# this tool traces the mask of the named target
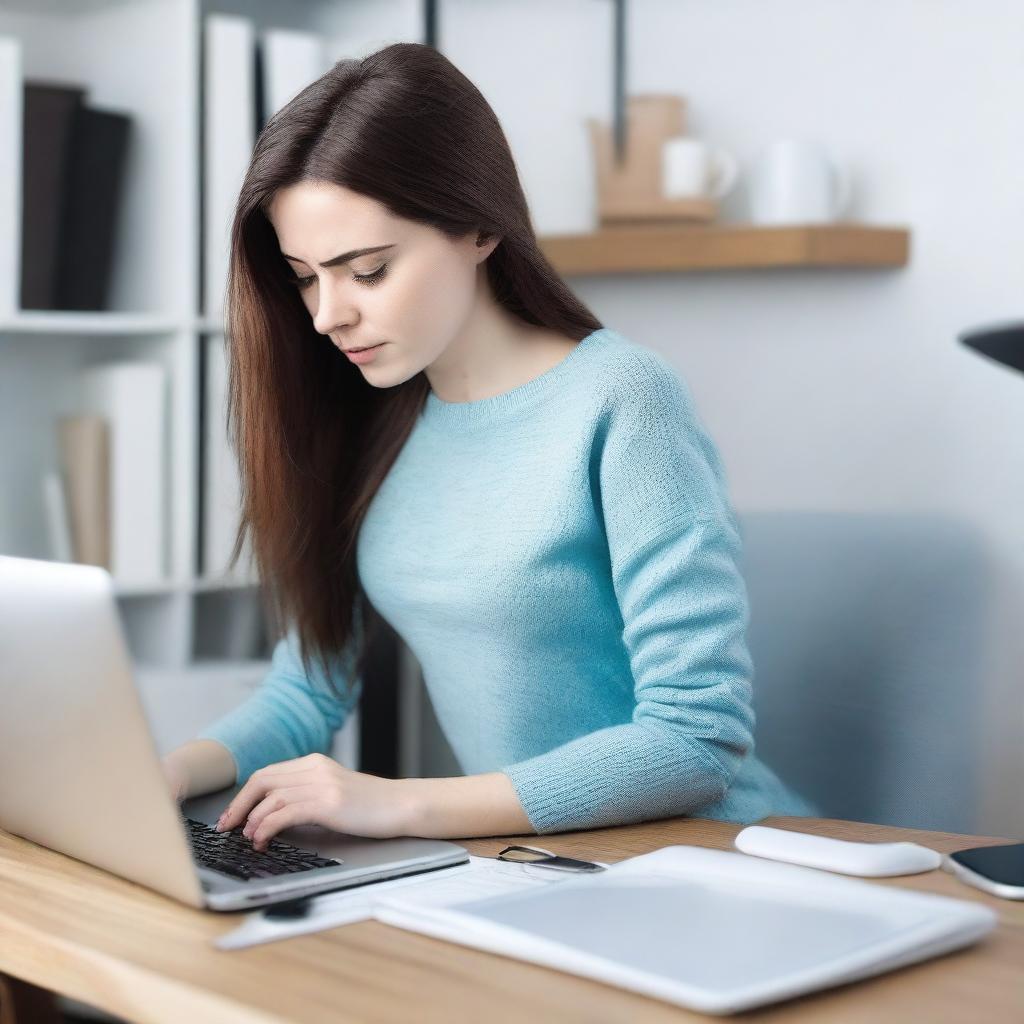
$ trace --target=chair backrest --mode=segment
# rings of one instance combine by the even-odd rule
[[[743,567],[752,609],[748,639],[755,670],[756,746],[759,756],[785,780],[818,805],[824,816],[960,832],[974,831],[979,802],[979,766],[983,750],[980,695],[987,669],[990,576],[984,548],[974,532],[961,523],[938,516],[801,512],[752,512],[738,515],[744,544]]]

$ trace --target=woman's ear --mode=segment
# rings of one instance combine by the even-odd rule
[[[501,236],[494,233],[479,231],[477,235],[476,244],[477,248],[489,246],[487,253],[485,253],[483,258],[486,258],[497,246],[501,240]]]

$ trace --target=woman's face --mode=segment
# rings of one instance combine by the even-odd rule
[[[341,350],[378,345],[368,361],[357,364],[368,382],[377,387],[390,387],[407,380],[433,362],[459,334],[472,309],[477,289],[477,269],[497,242],[477,248],[475,231],[455,241],[430,226],[396,217],[378,201],[329,182],[306,181],[278,190],[267,211],[282,253],[317,332],[328,337]],[[323,266],[340,256],[345,262]]]

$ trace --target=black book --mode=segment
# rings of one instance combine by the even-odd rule
[[[74,116],[65,186],[66,192],[61,229],[61,244],[57,265],[56,308],[64,310],[107,310],[113,259],[123,195],[131,122],[130,116],[121,113],[80,106]]]
[[[20,303],[22,309],[56,309],[58,258],[61,244],[60,233],[64,215],[65,183],[76,113],[81,107],[84,88],[38,82],[26,82],[24,88],[23,127],[22,228]]]

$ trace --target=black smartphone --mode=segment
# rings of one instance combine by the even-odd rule
[[[1024,901],[1024,843],[1007,844],[972,848],[947,854],[946,864],[951,872],[966,883],[1002,898]]]

